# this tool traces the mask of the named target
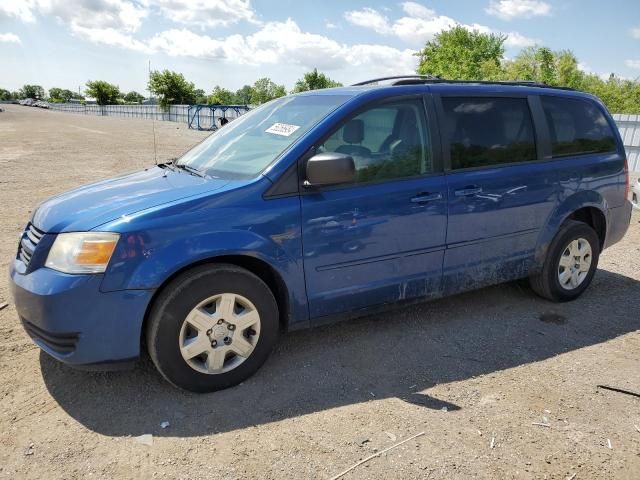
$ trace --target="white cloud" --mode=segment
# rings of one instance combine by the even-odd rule
[[[402,3],[402,7],[406,14],[419,18],[428,19],[435,17],[435,11],[428,8],[420,4],[410,1]]]
[[[225,26],[237,23],[241,21],[246,21],[254,23],[259,23],[256,18],[256,11],[252,8],[250,0],[154,0],[156,1],[145,0],[149,5],[157,7],[161,13],[168,19],[172,21],[190,26],[197,26],[201,28],[219,26]]]
[[[628,59],[626,60],[625,61],[625,65],[630,68],[635,69],[640,69],[640,59]]]
[[[143,18],[148,14],[148,10],[141,2],[132,0],[3,0],[0,4],[0,12],[7,16],[14,17],[24,22],[35,22],[37,15],[50,15],[65,23],[82,28],[115,29],[132,32],[138,29]]]
[[[541,43],[541,41],[537,39],[528,37],[521,34],[517,32],[510,32],[506,34],[508,35],[505,45],[515,48],[522,48],[536,45]]]
[[[640,39],[640,26],[633,28],[630,29],[630,33],[632,37],[636,39]]]
[[[325,25],[326,28],[329,29],[334,29],[338,28],[338,25],[331,22],[326,22]]]
[[[372,8],[364,8],[360,10],[347,11],[344,16],[348,22],[361,27],[370,29],[384,35],[395,35],[407,43],[419,46],[432,38],[440,31],[451,28],[456,25],[456,21],[449,17],[436,15],[434,11],[414,2],[404,2],[402,6],[403,10],[408,16],[401,17],[393,23],[384,15]]]
[[[21,40],[20,39],[16,34],[10,33],[0,33],[0,43],[10,43],[21,44]]]
[[[344,16],[347,21],[355,25],[370,29],[385,35],[393,33],[393,29],[389,23],[388,18],[376,10],[371,8],[362,8],[364,9],[345,12]]]
[[[35,21],[34,9],[38,8],[39,0],[2,0],[0,3],[0,15],[6,16],[30,23]]]
[[[486,12],[491,15],[496,16],[504,20],[511,20],[515,18],[530,18],[536,16],[546,16],[551,14],[551,5],[545,2],[538,0],[491,0]]]
[[[51,0],[50,4],[44,8],[45,12],[71,25],[73,30],[78,29],[116,30],[123,32],[135,32],[140,26],[143,20],[148,14],[148,10],[143,6],[135,2],[126,0]]]
[[[438,15],[435,11],[415,2],[404,2],[401,7],[406,15],[392,22],[384,15],[372,8],[364,8],[360,10],[349,11],[345,13],[345,19],[352,24],[373,30],[380,34],[396,36],[408,44],[419,48],[427,41],[433,39],[436,34],[444,30],[450,29],[457,25],[461,25],[466,28],[484,33],[499,33],[484,25],[478,24],[463,24],[450,17],[443,15]],[[517,32],[509,32],[505,44],[509,47],[520,48],[537,44],[539,40],[527,37]]]
[[[141,41],[133,38],[130,34],[124,33],[113,28],[87,28],[75,25],[72,25],[72,32],[78,36],[83,38],[93,43],[101,44],[150,53],[153,51],[148,45]]]
[[[316,67],[321,69],[332,70],[352,66],[365,66],[368,72],[375,71],[379,73],[413,72],[417,62],[410,49],[401,50],[381,45],[358,44],[354,45],[346,45],[321,35],[305,32],[290,18],[284,22],[269,22],[254,34],[246,36],[234,35],[219,39],[213,38],[207,35],[194,33],[186,29],[174,29],[162,32],[151,38],[147,44],[153,51],[162,52],[171,56],[188,56],[219,60],[231,63],[257,66],[264,65],[276,65],[284,62],[309,68]]]

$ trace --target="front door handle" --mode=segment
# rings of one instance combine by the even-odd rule
[[[442,194],[440,193],[420,193],[411,199],[412,204],[413,203],[420,204],[427,203],[433,201],[442,199]]]
[[[471,196],[476,195],[483,192],[483,188],[475,185],[470,185],[472,186],[466,186],[465,188],[457,190],[453,193],[457,196]]]

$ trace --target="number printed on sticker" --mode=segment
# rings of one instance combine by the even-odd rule
[[[290,124],[280,123],[275,123],[264,131],[267,133],[271,133],[277,135],[285,136],[289,136],[301,127],[299,126]]]

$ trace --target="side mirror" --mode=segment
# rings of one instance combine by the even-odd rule
[[[305,186],[312,186],[334,185],[344,183],[352,183],[355,179],[355,166],[353,158],[349,155],[335,152],[327,152],[314,155],[307,161],[306,170],[306,177]]]

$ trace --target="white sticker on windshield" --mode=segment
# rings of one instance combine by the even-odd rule
[[[290,124],[280,123],[275,123],[264,132],[270,133],[282,136],[289,136],[301,127],[299,126]]]

